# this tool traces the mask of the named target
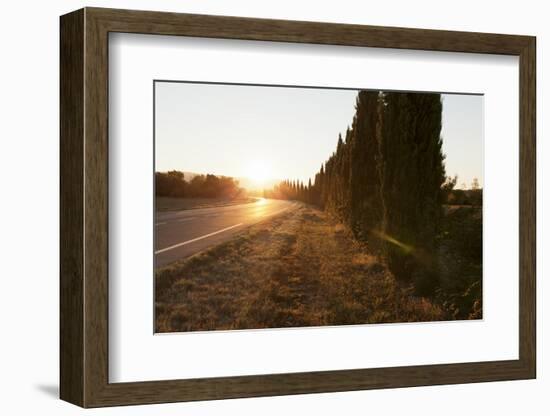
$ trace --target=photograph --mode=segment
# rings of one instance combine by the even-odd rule
[[[483,319],[483,191],[484,95],[474,94],[277,85],[263,85],[157,80],[153,81],[154,155],[154,310],[155,333],[243,330],[477,320]]]

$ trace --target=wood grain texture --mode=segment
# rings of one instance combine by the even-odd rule
[[[497,54],[507,54],[518,55],[529,42],[529,37],[523,36],[465,32],[429,30],[373,26],[280,20],[173,13],[92,8],[85,9],[109,31],[117,32],[216,38],[259,40],[268,41],[375,47]]]
[[[533,37],[530,43],[523,49],[520,55],[520,101],[519,105],[520,123],[520,141],[519,145],[520,161],[520,175],[519,188],[520,204],[519,208],[520,220],[519,228],[520,238],[519,250],[520,304],[519,330],[520,344],[520,359],[529,370],[531,377],[536,378],[536,41]]]
[[[84,161],[83,154],[84,123],[83,104],[84,80],[83,76],[84,64],[84,11],[78,11],[61,19],[60,26],[60,200],[60,398],[79,405],[84,405],[83,379],[85,372],[83,356],[84,343],[83,288],[83,271],[84,237],[83,220],[84,212],[82,208],[84,191],[83,182]]]
[[[85,106],[84,153],[85,163],[84,182],[86,191],[84,198],[85,221],[84,219],[85,244],[84,269],[85,277],[84,286],[86,295],[84,308],[85,314],[84,330],[86,335],[85,350],[86,371],[85,376],[85,407],[96,401],[108,379],[108,33],[99,26],[100,22],[85,11],[86,16],[85,27],[85,41],[86,49],[84,53],[86,65],[84,69],[85,87]]]
[[[122,10],[87,8],[61,17],[61,152],[61,223],[61,397],[82,407],[88,407],[311,393],[458,383],[524,379],[535,377],[536,360],[535,309],[535,43],[534,37],[303,22]],[[128,383],[109,383],[108,378],[108,32],[116,32],[358,46],[514,55],[520,56],[520,232],[520,339],[519,360],[352,370]]]

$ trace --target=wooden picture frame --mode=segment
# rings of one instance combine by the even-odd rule
[[[62,399],[83,407],[93,407],[327,392],[536,378],[535,271],[536,233],[535,68],[536,39],[529,36],[490,34],[291,21],[92,8],[86,8],[62,16],[60,20],[60,108],[61,172],[60,259],[60,395]],[[518,56],[520,69],[519,96],[520,143],[519,230],[520,239],[519,300],[519,359],[515,360],[348,370],[124,383],[109,383],[108,374],[108,93],[108,36],[110,32],[305,43],[509,55]]]

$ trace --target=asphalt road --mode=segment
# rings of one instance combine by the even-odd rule
[[[156,214],[155,223],[155,267],[158,268],[192,255],[212,246],[228,240],[248,226],[283,213],[298,208],[298,203],[280,200],[260,199],[256,202],[245,204],[220,207],[204,208],[178,211],[160,212]]]

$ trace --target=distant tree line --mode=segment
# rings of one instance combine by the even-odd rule
[[[294,200],[299,200],[308,203],[314,203],[316,202],[312,199],[313,187],[310,179],[306,186],[302,181],[296,180],[285,180],[274,186],[273,189],[265,189],[263,192],[263,196],[267,198]]]
[[[456,175],[453,177],[448,177],[442,187],[446,194],[446,204],[450,205],[469,206],[482,206],[483,191],[480,187],[478,179],[474,177],[470,189],[465,189],[467,184],[462,184],[462,189],[455,189],[459,177]]]
[[[440,231],[443,212],[442,208],[448,193],[443,188],[446,178],[441,136],[442,104],[440,94],[360,91],[357,97],[353,120],[344,137],[340,135],[334,152],[318,171],[313,182],[306,185],[299,181],[285,181],[271,191],[267,192],[266,196],[299,200],[316,205],[328,212],[347,225],[358,239],[367,242],[383,254],[393,274],[400,279],[413,282],[419,294],[432,294],[438,284],[437,237]]]
[[[202,175],[195,175],[190,181],[186,181],[184,173],[180,171],[173,170],[168,172],[155,172],[155,192],[156,196],[174,197],[181,197],[223,198],[221,197],[233,198],[240,194],[243,190],[239,186],[239,182],[233,178],[224,176],[217,176],[212,174]]]

